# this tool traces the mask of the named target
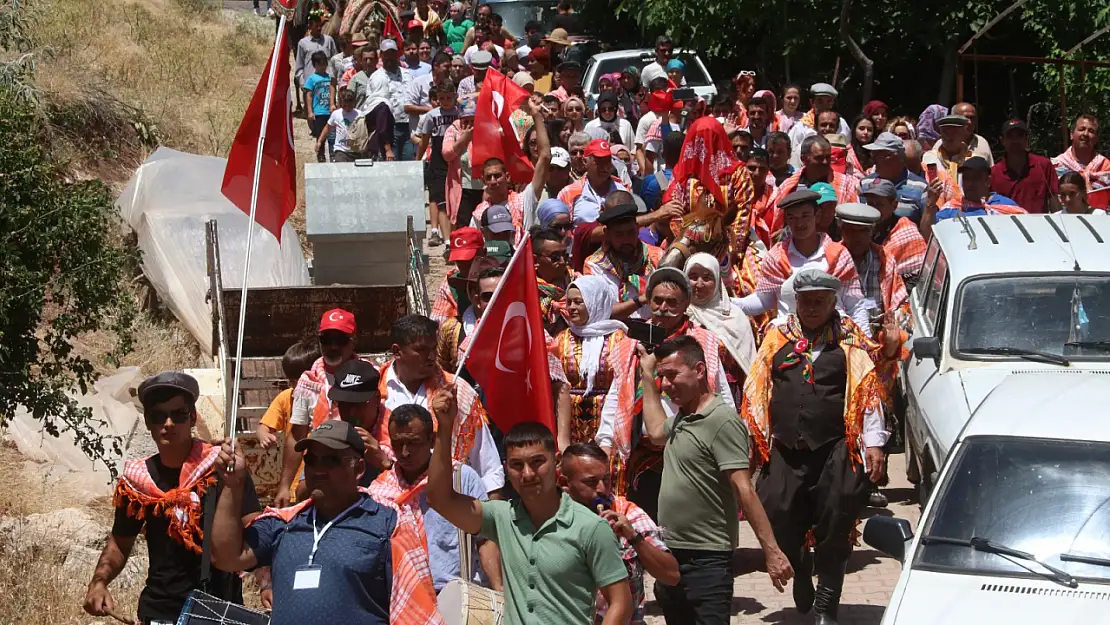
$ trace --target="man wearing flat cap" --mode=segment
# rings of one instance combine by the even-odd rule
[[[968,139],[970,132],[970,120],[961,115],[950,114],[940,118],[935,122],[940,138],[929,153],[934,156],[940,167],[944,169],[952,179],[956,179],[958,174],[957,169],[967,159],[975,156],[968,144]]]
[[[620,301],[613,309],[612,318],[623,319],[633,315],[644,317],[648,301],[648,279],[658,266],[663,253],[662,249],[644,242],[639,238],[638,209],[630,192],[621,190],[610,193],[605,199],[603,208],[597,220],[605,227],[603,246],[585,259],[583,275],[601,275],[612,281],[619,291]]]
[[[242,584],[238,575],[213,569],[202,571],[202,554],[205,500],[216,493],[218,448],[194,437],[192,432],[197,422],[196,403],[200,393],[198,380],[180,371],[167,371],[146,379],[137,389],[145,424],[158,450],[152,457],[127,459],[113,496],[115,518],[110,535],[98,561],[84,601],[84,610],[95,616],[106,616],[118,609],[107,585],[123,570],[139,534],[144,532],[149,561],[147,580],[138,602],[138,619],[145,623],[176,622],[190,592],[196,588],[233,603],[242,603]],[[247,474],[242,481],[241,499],[231,512],[239,524],[249,522],[261,509],[253,483]]]
[[[842,289],[840,279],[816,267],[800,271],[793,282],[798,305],[783,325],[769,328],[745,384],[741,415],[746,420],[756,449],[753,457],[761,468],[756,489],[767,513],[777,541],[796,572],[792,593],[799,613],[815,609],[817,625],[835,625],[847,561],[852,551],[851,534],[871,492],[871,485],[883,476],[885,458],[882,448],[888,438],[881,402],[882,385],[873,362],[898,349],[893,340],[881,348],[864,336],[857,324],[836,312],[837,293]],[[806,535],[812,529],[815,542],[812,554],[806,544]],[[811,579],[815,572],[818,580],[816,590]]]
[[[825,111],[834,111],[838,92],[833,86],[827,83],[814,83],[809,89],[812,108],[802,116],[801,123],[793,124],[789,131],[791,143],[794,147],[791,164],[798,168],[800,162],[800,156],[799,147],[804,139],[818,134],[819,116]],[[841,116],[837,124],[836,134],[851,137],[851,129]]]
[[[880,215],[872,234],[874,242],[883,246],[896,263],[898,272],[909,285],[915,285],[923,266],[926,249],[926,243],[917,226],[908,218],[896,215],[898,203],[897,189],[890,180],[878,179],[868,186],[867,190],[862,193],[868,205],[877,209]]]
[[[837,294],[837,306],[864,328],[868,327],[869,319],[854,262],[847,249],[816,228],[816,212],[821,196],[812,190],[804,189],[787,194],[780,203],[790,234],[771,248],[761,263],[755,291],[736,302],[750,318],[770,311],[775,324],[785,323],[789,315],[796,311],[794,281],[799,272],[816,267],[837,277],[841,286]]]

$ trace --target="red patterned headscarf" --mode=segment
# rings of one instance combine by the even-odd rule
[[[687,181],[691,178],[695,178],[710,190],[715,200],[723,207],[727,204],[721,186],[727,184],[729,177],[735,169],[743,164],[736,156],[728,136],[721,123],[711,116],[705,116],[696,120],[688,129],[683,145],[680,159],[674,170],[670,189],[674,189],[676,193],[687,188]]]

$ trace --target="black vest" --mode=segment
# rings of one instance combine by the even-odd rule
[[[847,366],[845,352],[838,346],[825,345],[813,364],[814,374],[814,385],[806,382],[802,378],[804,362],[783,370],[779,368],[795,346],[790,342],[774,355],[772,365],[772,389],[769,409],[772,435],[779,443],[791,448],[805,447],[816,449],[828,443],[845,437],[844,406],[847,382]]]

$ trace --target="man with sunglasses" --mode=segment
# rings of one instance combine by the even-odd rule
[[[123,570],[139,534],[145,533],[149,563],[147,580],[138,602],[138,620],[148,625],[175,623],[190,591],[197,588],[227,601],[242,604],[242,585],[238,575],[202,567],[204,507],[210,488],[216,483],[218,448],[193,437],[192,431],[197,422],[196,401],[199,395],[199,383],[183,372],[169,371],[147,378],[138,389],[145,422],[158,450],[157,454],[147,458],[127,460],[113,498],[116,506],[113,527],[97,564],[84,601],[84,609],[93,616],[108,616],[116,607],[107,585]],[[261,509],[253,483],[248,474],[241,482],[241,498],[226,511],[240,526],[254,517]]]
[[[533,253],[541,311],[545,328],[551,336],[555,336],[567,327],[566,320],[562,313],[565,309],[565,298],[566,290],[573,278],[573,273],[569,267],[569,255],[564,234],[553,227],[536,229],[532,233]]]
[[[597,221],[606,197],[613,192],[620,190],[628,191],[614,174],[610,141],[602,139],[590,140],[585,149],[586,165],[586,175],[582,178],[563,189],[559,194],[559,198],[570,207],[573,221],[576,225]]]
[[[293,409],[283,451],[282,472],[274,502],[276,507],[286,507],[292,499],[291,485],[301,463],[301,456],[294,449],[295,444],[309,433],[317,403],[321,397],[327,400],[327,391],[334,382],[335,371],[343,363],[355,357],[357,327],[354,314],[341,309],[332,309],[322,314],[318,335],[322,355],[298,380],[293,393]],[[339,418],[337,406],[328,403],[329,418]]]
[[[233,453],[226,443],[220,451],[218,465],[223,471],[223,483],[212,526],[212,558],[215,565],[227,571],[249,570],[261,566],[271,567],[274,590],[272,624],[316,623],[329,614],[341,614],[350,623],[385,625],[389,622],[393,590],[399,597],[415,589],[399,587],[413,571],[393,570],[392,562],[409,563],[409,557],[394,558],[392,552],[403,544],[397,537],[412,526],[401,521],[391,504],[380,503],[358,487],[366,468],[364,442],[352,425],[342,421],[327,421],[295,445],[295,452],[304,454],[306,486],[312,497],[291,508],[269,509],[246,528],[235,513],[243,499],[249,473],[240,450]],[[415,600],[410,599],[407,609],[414,609]],[[422,549],[412,557],[420,560]]]

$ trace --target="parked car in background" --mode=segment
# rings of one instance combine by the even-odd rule
[[[546,33],[551,30],[557,10],[558,0],[483,0],[480,4],[489,4],[493,11],[502,17],[504,27],[511,33],[518,38],[523,36],[525,24],[530,21],[536,21],[542,23]]]
[[[979,411],[966,425],[937,481],[937,490],[924,510],[916,537],[905,519],[873,516],[866,523],[862,539],[869,545],[902,561],[904,567],[882,618],[881,625],[920,625],[999,622],[1009,625],[1042,625],[1046,623],[1110,623],[1110,449],[1110,419],[1089,399],[1105,395],[1100,376],[1081,374],[1077,376],[1032,376],[1023,393],[1010,399],[1009,411]],[[1058,377],[1074,379],[1062,396],[1051,379]]]
[[[910,299],[914,315],[913,356],[907,360],[901,382],[907,398],[906,439],[908,478],[918,485],[920,503],[924,506],[941,470],[966,424],[976,418],[1011,417],[1019,421],[1031,413],[1051,424],[1067,406],[1090,415],[1102,414],[1110,389],[1110,217],[1095,215],[1036,215],[971,217],[943,221],[933,229],[922,273]]]
[[[602,75],[622,71],[631,65],[641,69],[655,60],[654,49],[628,49],[594,54],[586,64],[583,75],[583,91],[591,101],[596,101],[599,94],[598,82]],[[686,87],[692,88],[698,96],[705,98],[707,101],[717,94],[716,86],[700,57],[693,50],[676,49],[672,56],[685,62]]]

